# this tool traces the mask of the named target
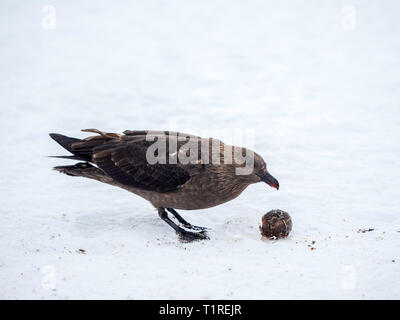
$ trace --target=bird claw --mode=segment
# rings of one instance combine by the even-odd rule
[[[197,240],[208,240],[210,239],[207,234],[205,230],[198,232],[193,232],[187,231],[181,230],[183,231],[177,232],[181,241],[184,242],[191,242]]]
[[[196,226],[189,224],[184,224],[183,226],[188,229],[189,229],[197,231],[205,231],[210,229],[205,227]]]

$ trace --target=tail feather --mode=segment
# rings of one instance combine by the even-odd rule
[[[116,185],[112,178],[107,175],[100,169],[94,166],[87,162],[81,162],[74,165],[64,166],[57,166],[53,168],[55,170],[61,173],[71,176],[75,176],[88,178],[96,180],[107,184]]]
[[[73,160],[77,160],[88,161],[87,157],[83,156],[75,155],[71,156],[47,156],[50,158],[57,158]]]
[[[57,166],[53,168],[55,170],[68,175],[75,176],[82,176],[82,172],[92,170],[100,170],[95,167],[91,165],[88,163],[76,163],[75,165],[61,166]]]
[[[60,134],[54,133],[50,133],[49,136],[65,149],[73,154],[73,156],[49,156],[51,157],[69,159],[88,161],[92,161],[90,155],[86,152],[81,152],[72,148],[73,143],[81,142],[82,140],[75,138],[65,136]]]
[[[63,135],[54,133],[50,133],[49,136],[64,148],[69,151],[69,152],[74,153],[71,146],[72,146],[73,143],[81,141],[80,140],[80,139],[68,137]]]

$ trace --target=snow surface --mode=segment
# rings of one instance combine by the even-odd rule
[[[0,5],[0,161],[0,299],[115,299],[275,299],[288,298],[400,299],[400,147],[400,84],[399,1],[233,1],[229,0],[191,1],[25,1],[1,0]],[[44,157],[66,153],[46,135],[52,131],[83,138],[82,128],[95,128],[115,132],[131,129],[174,129],[195,134],[222,129],[232,133],[250,128],[256,133],[254,149],[266,159],[269,170],[281,183],[279,192],[263,184],[251,185],[240,197],[226,204],[206,210],[179,212],[191,223],[212,228],[209,241],[186,244],[179,242],[172,229],[158,218],[156,211],[144,200],[125,191],[93,181],[58,174],[50,167],[71,162]],[[293,231],[288,239],[275,241],[261,240],[258,229],[261,216],[272,208],[287,210],[293,218]],[[47,29],[41,25],[46,12],[45,4],[56,8],[56,29]],[[346,5],[351,5],[356,14],[348,25]],[[370,232],[357,231],[372,228]]]

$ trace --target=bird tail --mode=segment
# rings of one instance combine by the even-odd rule
[[[72,159],[77,160],[90,161],[92,160],[90,155],[86,152],[82,152],[81,150],[76,150],[71,146],[75,143],[83,141],[82,140],[75,138],[65,136],[60,134],[54,133],[50,133],[49,136],[65,149],[73,154],[73,156],[49,156],[55,158]]]
[[[69,152],[74,153],[71,146],[72,146],[73,143],[81,141],[80,140],[80,139],[68,137],[60,134],[54,133],[50,133],[49,136],[64,148],[69,151]]]
[[[110,184],[114,184],[113,179],[108,176],[100,169],[86,162],[79,162],[74,165],[64,166],[57,166],[53,168],[55,170],[61,173],[71,176],[75,176],[84,177],[100,181],[106,183]]]
[[[93,168],[97,168],[88,163],[78,163],[74,165],[64,166],[57,166],[53,168],[55,170],[61,173],[63,173],[72,176],[82,176],[83,171]]]

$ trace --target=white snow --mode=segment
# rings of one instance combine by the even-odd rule
[[[400,299],[400,126],[399,1],[236,1],[220,0],[198,1],[24,1],[2,0],[0,4],[0,200],[0,298],[5,299],[230,299],[332,298],[337,299]],[[264,184],[251,185],[240,197],[226,204],[206,210],[179,212],[191,223],[212,228],[209,241],[185,244],[179,242],[172,229],[158,218],[156,211],[144,200],[125,191],[93,181],[58,174],[50,167],[70,162],[45,156],[68,154],[46,135],[51,131],[84,138],[81,128],[94,128],[114,132],[130,129],[174,129],[195,134],[220,129],[231,131],[253,129],[256,134],[254,149],[266,159],[269,171],[280,181],[281,188],[278,192]],[[261,240],[258,229],[262,214],[273,208],[287,210],[293,218],[293,231],[288,239],[275,241]],[[46,4],[56,8],[56,29],[46,29],[48,9],[42,10]],[[375,230],[363,233],[357,230],[370,228]]]

